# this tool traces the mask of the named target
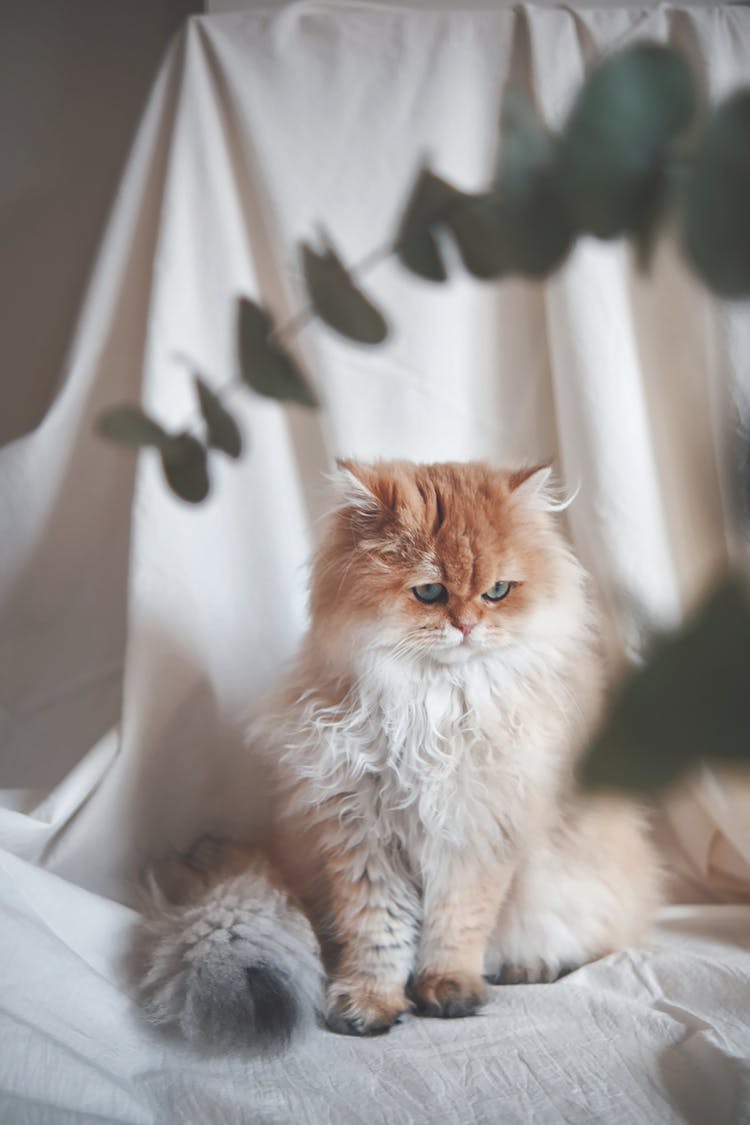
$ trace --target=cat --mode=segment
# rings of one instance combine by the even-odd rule
[[[230,846],[197,862],[194,884],[177,907],[163,902],[152,919],[142,996],[152,1021],[177,1024],[191,1040],[260,1042],[282,1039],[317,1017],[340,1034],[371,1035],[386,1032],[408,1011],[445,1018],[469,1016],[485,1003],[488,983],[549,982],[585,963],[639,941],[658,901],[659,870],[641,812],[623,798],[582,796],[574,786],[575,765],[601,709],[604,688],[595,614],[583,571],[557,527],[548,466],[502,471],[482,462],[431,464],[339,462],[338,499],[312,567],[309,629],[290,674],[251,726],[250,743],[270,764],[276,778],[273,837],[264,853]]]

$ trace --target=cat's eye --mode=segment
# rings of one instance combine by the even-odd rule
[[[493,602],[498,602],[507,597],[513,587],[514,583],[506,581],[496,581],[490,589],[485,592],[482,596],[486,601]]]
[[[447,591],[444,585],[436,583],[428,583],[413,587],[412,592],[419,601],[429,605],[447,600]]]

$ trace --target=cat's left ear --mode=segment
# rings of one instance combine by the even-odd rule
[[[552,481],[552,467],[550,461],[520,469],[511,473],[508,480],[509,486],[514,499],[528,507],[546,511],[556,511],[566,507],[567,503],[562,502],[555,496]]]

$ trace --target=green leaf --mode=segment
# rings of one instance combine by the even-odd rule
[[[395,244],[395,251],[400,261],[411,271],[424,279],[440,282],[447,280],[447,271],[434,232],[435,228],[446,221],[446,217],[468,197],[423,165],[418,174],[401,221]]]
[[[510,231],[507,212],[501,199],[491,193],[466,197],[464,203],[448,218],[448,225],[454,236],[464,266],[475,277],[485,280],[493,279],[511,271],[512,265],[509,244]]]
[[[638,212],[631,223],[631,231],[637,266],[644,273],[649,271],[656,248],[660,227],[675,194],[675,184],[674,169],[657,164],[644,177],[641,188]]]
[[[534,108],[522,91],[511,88],[505,94],[501,124],[502,142],[498,189],[505,211],[507,252],[513,272],[535,277],[546,275],[566,257],[574,240],[575,230],[562,185],[560,171],[560,141],[539,118]]]
[[[132,448],[151,446],[162,447],[171,440],[169,435],[157,422],[152,419],[139,407],[131,405],[121,405],[107,409],[99,415],[96,425],[97,432],[102,436]]]
[[[566,212],[550,181],[540,181],[525,199],[512,202],[504,197],[500,186],[495,193],[475,196],[451,216],[449,225],[455,237],[464,265],[473,276],[482,279],[491,279],[510,274],[538,277],[548,274],[566,257],[573,240],[573,230]]]
[[[506,96],[503,120],[502,158],[497,181],[488,192],[473,195],[459,190],[423,166],[418,176],[397,237],[396,251],[401,261],[414,272],[430,280],[444,281],[448,274],[434,233],[438,226],[448,227],[455,239],[465,268],[476,277],[489,280],[513,272],[537,277],[548,272],[566,255],[572,241],[573,231],[556,178],[557,143],[520,92],[510,91]]]
[[[350,273],[344,266],[326,237],[325,251],[321,255],[304,242],[301,247],[304,275],[313,306],[318,315],[331,327],[344,336],[364,344],[377,344],[383,341],[388,333],[388,327],[384,317],[354,282]]]
[[[242,296],[238,303],[238,347],[241,378],[258,394],[284,401],[292,401],[313,407],[318,405],[317,399],[300,369],[291,356],[272,339],[273,324],[269,316],[258,304]]]
[[[743,90],[724,102],[706,125],[699,140],[692,169],[686,177],[682,202],[682,237],[689,260],[707,285],[718,294],[727,297],[750,296],[750,90]]]
[[[199,375],[195,375],[194,380],[201,410],[206,426],[209,446],[220,450],[236,460],[242,452],[242,436],[236,421],[215,393]]]
[[[557,140],[539,119],[532,105],[520,90],[510,89],[505,95],[502,120],[501,158],[496,182],[489,193],[464,197],[464,202],[453,210],[447,221],[455,236],[464,265],[476,277],[488,279],[514,273],[535,277],[546,275],[563,260],[572,244],[574,232],[559,181]]]
[[[501,118],[501,136],[502,140],[498,181],[502,184],[504,197],[512,204],[523,201],[533,189],[540,174],[548,174],[555,166],[557,159],[557,140],[540,119],[533,105],[523,90],[510,86],[506,91],[503,100]]]
[[[703,759],[750,763],[750,691],[748,687],[748,660],[750,653],[750,598],[746,587],[740,579],[728,579],[717,588],[685,628],[656,645],[648,663],[625,682],[584,763],[582,781],[591,787],[610,786],[645,792],[665,787]]]
[[[559,266],[567,256],[574,241],[575,233],[569,214],[552,180],[540,179],[533,192],[523,204],[510,212],[508,239],[513,272],[530,277],[544,277]]]
[[[166,480],[174,493],[185,501],[195,504],[202,502],[208,495],[210,487],[207,465],[207,450],[198,439],[187,433],[183,433],[170,438],[168,444],[161,446],[161,455],[162,465]]]
[[[561,181],[569,209],[576,226],[601,238],[613,238],[624,233],[639,233],[644,221],[652,225],[654,213],[662,210],[666,201],[666,171],[673,141],[688,128],[696,112],[697,99],[692,74],[685,59],[671,49],[654,44],[639,44],[605,60],[595,69],[581,91],[570,116],[561,143]]]
[[[98,433],[131,447],[156,446],[160,451],[163,470],[171,489],[183,499],[192,503],[199,503],[208,495],[209,489],[206,448],[197,439],[188,434],[170,435],[157,423],[148,417],[140,408],[132,406],[123,406],[109,409],[101,415],[97,424]]]

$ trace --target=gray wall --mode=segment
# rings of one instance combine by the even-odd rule
[[[3,353],[0,371],[0,445],[33,427],[40,419],[54,391],[104,225],[137,122],[167,43],[189,13],[203,9],[202,0],[0,0],[0,265],[0,339]]]

